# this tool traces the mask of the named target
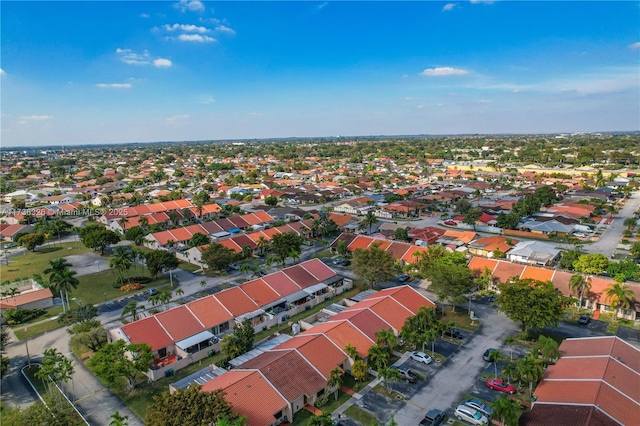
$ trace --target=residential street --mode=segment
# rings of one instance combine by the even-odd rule
[[[598,241],[594,243],[584,245],[584,251],[588,253],[600,253],[605,255],[609,258],[616,250],[625,229],[623,223],[626,218],[633,217],[633,215],[640,207],[640,192],[637,191],[630,194],[630,197],[623,207],[615,217],[612,222],[605,230]]]

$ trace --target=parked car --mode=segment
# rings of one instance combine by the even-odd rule
[[[347,259],[343,259],[340,263],[340,265],[345,266],[349,266],[351,263],[351,261]]]
[[[501,392],[512,394],[516,393],[516,389],[510,384],[505,383],[500,379],[495,378],[487,381],[487,386],[492,389],[497,390]]]
[[[240,267],[237,263],[233,263],[229,265],[230,268],[234,270],[239,270],[240,268]]]
[[[411,351],[409,356],[412,360],[426,364],[430,364],[432,362],[432,358],[428,355],[423,352],[421,352],[413,351],[412,353]]]
[[[478,411],[484,415],[490,418],[493,414],[493,409],[481,401],[477,399],[472,398],[468,398],[464,400],[464,405],[466,405]]]
[[[428,411],[424,418],[419,424],[421,426],[437,426],[444,422],[446,416],[444,412],[440,410],[435,409]]]
[[[157,294],[158,293],[156,289],[152,287],[150,288],[148,288],[145,292],[145,294],[149,296],[153,296]]]
[[[492,360],[489,355],[490,355],[491,351],[497,350],[494,348],[488,348],[484,353],[482,357],[484,361],[489,362],[493,361]]]
[[[460,339],[460,340],[464,338],[463,334],[457,329],[456,328],[452,328],[448,330],[447,329],[444,333],[444,336],[456,339]]]
[[[444,221],[445,226],[446,225],[453,226],[457,226],[457,223],[456,222],[451,220],[446,220],[448,221]]]
[[[587,315],[581,315],[578,320],[578,324],[581,325],[587,325],[590,321],[591,318]]]
[[[454,413],[456,418],[461,421],[463,420],[473,425],[477,425],[479,426],[488,424],[488,418],[478,411],[472,408],[465,405],[458,405]]]
[[[398,276],[398,281],[401,282],[405,282],[409,280],[410,278],[411,277],[407,274],[402,274]]]
[[[391,366],[392,369],[396,369],[400,374],[400,378],[405,381],[409,383],[416,383],[418,378],[418,376],[411,370],[407,368],[395,366]]]

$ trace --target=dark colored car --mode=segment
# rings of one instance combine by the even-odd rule
[[[581,325],[587,325],[590,321],[591,318],[587,315],[582,315],[579,317],[578,324]]]
[[[405,282],[409,280],[410,278],[410,276],[406,274],[400,274],[402,275],[398,276],[398,281],[401,282]]]
[[[444,422],[446,418],[445,413],[439,410],[434,409],[429,411],[424,418],[420,423],[421,426],[437,426]]]
[[[451,328],[451,329],[444,332],[444,336],[456,339],[460,339],[460,340],[464,338],[463,334],[457,329],[455,328]]]
[[[405,381],[409,383],[416,383],[418,378],[418,377],[412,370],[402,367],[392,366],[391,368],[397,370],[400,374],[400,378]]]
[[[343,259],[340,264],[343,266],[349,266],[351,263],[351,261],[347,259]]]
[[[484,352],[483,357],[482,355],[483,360],[488,362],[492,361],[491,357],[490,356],[491,351],[495,351],[497,349],[493,348],[489,348]]]

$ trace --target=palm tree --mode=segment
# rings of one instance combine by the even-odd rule
[[[138,221],[143,230],[145,230],[148,225],[149,221],[147,216],[141,216]],[[175,216],[175,212],[171,212],[169,216],[171,217],[171,214],[174,214]]]
[[[517,377],[517,369],[516,365],[512,363],[507,363],[503,368],[501,372],[501,376],[506,376],[507,380],[508,385],[509,384],[511,379],[515,377]]]
[[[139,314],[146,308],[142,305],[137,305],[139,304],[135,301],[130,301],[123,309],[121,316],[121,317],[125,317],[128,314],[130,314],[132,318],[132,321],[137,321],[139,318]]]
[[[494,366],[494,371],[496,379],[497,377],[497,362],[503,359],[503,354],[499,351],[494,349],[490,351],[488,355],[489,359],[493,362]]]
[[[355,347],[349,343],[344,349],[344,351],[351,359],[355,361],[359,359],[360,359],[359,353]]]
[[[396,348],[398,344],[398,340],[396,336],[391,329],[382,329],[375,333],[377,345],[388,348],[389,352],[392,352]]]
[[[59,273],[54,275],[50,278],[50,282],[58,292],[63,300],[63,311],[64,309],[64,299],[66,298],[67,307],[70,311],[69,292],[72,288],[76,289],[80,281],[74,276],[78,273],[69,269],[65,269]]]
[[[161,293],[159,293],[159,300],[162,304],[167,305],[171,300],[172,299],[172,295],[171,291],[165,291]],[[166,308],[166,306],[165,305],[165,310]]]
[[[245,262],[240,265],[240,270],[239,268],[240,273],[245,274],[249,274],[252,270],[252,269],[255,264],[253,263]]]
[[[386,368],[388,364],[390,357],[389,351],[386,347],[382,347],[378,345],[374,345],[369,348],[368,355],[369,362],[370,362],[377,368],[375,369],[379,371]]]
[[[591,277],[585,280],[585,278],[580,274],[574,274],[569,281],[569,287],[571,291],[576,293],[579,297],[579,307],[582,308],[582,302],[584,294],[588,294],[591,289]]]
[[[247,244],[242,246],[242,257],[246,259],[247,259],[252,256],[253,250],[250,245]]]
[[[118,269],[120,272],[121,283],[123,283],[124,272],[129,270],[133,264],[133,255],[131,251],[126,247],[122,246],[118,246],[114,249],[112,258],[110,260],[109,266],[113,269]],[[129,277],[127,273],[127,278],[130,283]]]
[[[183,301],[183,297],[182,297],[184,293],[183,289],[181,288],[177,288],[175,292],[177,296],[180,296],[181,300],[182,301]]]
[[[542,356],[543,367],[545,367],[553,360],[557,359],[560,355],[558,344],[553,338],[540,335],[538,341],[538,342],[534,348],[534,353]]]
[[[503,341],[503,343],[504,345],[509,347],[510,359],[511,360],[513,360],[513,345],[518,341],[512,336],[507,336]]]
[[[338,398],[338,392],[339,388],[342,383],[343,379],[343,371],[337,367],[331,370],[327,385],[330,388],[336,387],[335,388],[334,394],[336,402]]]
[[[499,420],[502,426],[518,426],[518,403],[514,401],[503,395],[499,397],[491,404],[494,412],[494,418]]]
[[[126,226],[128,222],[128,218],[124,216],[118,220],[118,224],[122,227],[123,232],[123,234],[126,229]]]
[[[389,392],[391,391],[391,383],[397,381],[401,378],[400,373],[398,369],[390,368],[385,367],[379,370],[378,369],[379,377],[384,380],[386,385]]]
[[[110,415],[111,421],[108,426],[128,426],[128,417],[129,416],[125,415],[124,416],[119,413],[119,411],[114,412],[111,416]]]
[[[372,234],[371,233],[372,226],[378,223],[378,219],[377,218],[374,214],[372,210],[368,211],[364,218],[362,219],[361,223],[364,227],[368,228],[368,235]]]
[[[614,282],[604,291],[607,295],[605,300],[610,301],[616,308],[616,317],[620,316],[619,315],[620,309],[629,309],[635,296],[635,294],[631,288],[625,283]]]
[[[264,255],[265,250],[268,248],[269,244],[269,240],[264,237],[265,236],[260,236],[257,241],[256,244],[257,244],[256,248],[260,251],[260,255]]]
[[[288,254],[289,258],[290,256],[294,262],[299,261],[300,257],[300,253],[299,251],[292,248]]]
[[[541,362],[535,358],[533,354],[529,353],[524,358],[520,359],[516,365],[517,373],[519,380],[525,380],[529,385],[529,391],[530,397],[532,396],[533,384],[540,380],[544,372]]]

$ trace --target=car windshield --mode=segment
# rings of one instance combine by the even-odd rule
[[[480,420],[482,416],[479,412],[476,412],[474,416],[474,417],[476,420]]]

